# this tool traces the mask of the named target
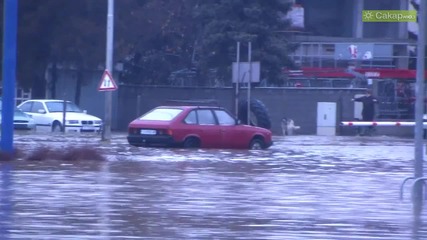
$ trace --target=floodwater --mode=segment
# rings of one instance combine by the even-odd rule
[[[114,134],[111,144],[101,143],[99,135],[17,135],[15,146],[28,152],[35,147],[45,145],[61,148],[73,145],[93,145],[102,149],[108,161],[17,161],[0,164],[0,239],[228,239],[402,239],[427,239],[427,226],[422,219],[414,220],[410,198],[410,181],[405,187],[403,202],[399,198],[399,187],[404,179],[413,175],[413,140],[382,136],[368,137],[338,137],[298,136],[276,137],[274,147],[265,151],[194,150],[136,148],[126,145],[125,134]]]

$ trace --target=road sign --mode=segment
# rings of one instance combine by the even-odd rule
[[[260,62],[250,62],[252,63],[246,62],[242,62],[236,63],[238,62],[233,62],[232,65],[232,82],[235,83],[237,82],[242,83],[248,83],[249,81],[253,83],[260,82]],[[251,68],[252,73],[250,76],[249,72]]]
[[[98,91],[113,91],[118,89],[118,88],[112,76],[108,70],[105,70],[102,76],[98,89]]]

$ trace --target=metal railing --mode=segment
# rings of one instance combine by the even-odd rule
[[[294,53],[290,55],[291,59],[298,65],[302,67],[334,67],[332,68],[348,67],[349,63],[353,63],[356,62],[360,67],[367,68],[410,68],[410,64],[416,60],[415,51],[415,44],[407,42],[375,42],[369,43],[376,47],[382,46],[391,47],[392,52],[390,56],[373,55],[371,59],[352,59],[336,58],[336,44],[346,44],[350,45],[354,43],[350,41],[348,42],[302,42],[298,43],[299,47]],[[367,42],[363,42],[360,44],[367,44]],[[411,56],[409,52],[414,52]]]
[[[413,200],[415,191],[416,184],[420,182],[424,185],[422,185],[423,189],[427,186],[426,185],[425,181],[427,180],[427,177],[421,177],[417,178],[413,177],[408,177],[404,179],[400,186],[400,192],[399,197],[401,202],[402,201],[404,200],[404,187],[407,182],[410,181],[412,182],[410,188],[411,191],[410,192],[411,199]]]

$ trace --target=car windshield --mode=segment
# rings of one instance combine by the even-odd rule
[[[157,108],[147,113],[140,117],[140,120],[145,120],[164,121],[170,121],[172,120],[179,114],[183,111],[182,109],[172,108]]]
[[[58,101],[56,102],[46,102],[46,105],[49,112],[63,112],[64,105],[62,101]],[[69,102],[67,102],[66,107],[66,111],[69,112],[82,112],[82,111],[78,106],[73,103]]]

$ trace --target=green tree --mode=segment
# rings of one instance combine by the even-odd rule
[[[32,88],[34,97],[44,97],[46,87],[51,90],[53,97],[59,95],[54,92],[56,80],[56,66],[62,66],[75,69],[76,75],[76,85],[74,100],[79,103],[81,86],[85,84],[84,73],[105,66],[106,33],[107,1],[91,0],[30,0],[20,1],[19,12],[18,78],[20,85],[26,88]],[[137,13],[144,8],[147,1],[128,0],[126,1],[116,1],[114,48],[114,60],[120,59],[127,55],[129,49],[136,37],[145,36],[141,31],[140,15],[132,13]],[[50,66],[53,78],[49,86],[46,86],[45,75],[47,67]]]
[[[66,1],[50,0],[36,1],[20,1],[19,14],[18,74],[19,84],[24,87],[33,88],[34,97],[44,97],[46,86],[45,72],[50,63],[54,67],[60,64],[66,67],[72,67],[76,69],[76,89],[74,99],[78,104],[80,97],[80,90],[84,80],[83,73],[85,69],[92,69],[99,65],[105,57],[105,36],[106,4],[99,4],[99,1],[91,0],[82,0]]]
[[[72,66],[76,72],[76,80],[74,101],[79,105],[81,92],[81,87],[85,84],[84,73],[90,70],[96,69],[105,62],[106,10],[107,12],[106,4],[99,4],[99,1],[91,0],[76,0],[61,3],[62,7],[55,9],[55,23],[52,28],[54,34],[51,39],[50,48],[51,53],[49,57],[50,62],[54,64],[59,61],[66,66]]]
[[[126,35],[129,37],[121,39],[127,41],[127,45],[123,44],[122,46],[128,46],[123,52],[128,52],[128,57],[123,59],[125,70],[120,78],[126,82],[159,85],[168,84],[168,77],[172,71],[179,69],[191,67],[194,41],[193,20],[191,13],[197,0],[146,0],[144,6],[139,8],[126,6],[122,6],[119,17],[122,22],[118,35]]]
[[[84,83],[83,72],[103,66],[105,61],[105,48],[107,1],[91,0],[28,0],[20,1],[19,14],[18,78],[22,87],[33,88],[34,97],[44,97],[46,87],[45,74],[47,66],[53,67],[52,74],[56,66],[73,66],[76,70],[76,91],[75,101],[78,102],[81,87]],[[114,62],[122,61],[131,66],[132,73],[129,77],[124,76],[121,80],[128,82],[154,84],[161,84],[166,82],[170,72],[190,64],[193,46],[192,25],[191,13],[195,0],[124,0],[115,2]],[[48,88],[55,89],[55,81],[52,81]]]
[[[17,73],[17,79],[20,86],[28,89],[33,88],[33,96],[38,97],[43,97],[45,88],[44,74],[49,61],[50,50],[49,46],[49,42],[51,38],[51,32],[49,28],[49,23],[53,21],[48,6],[55,4],[55,0],[48,0],[41,3],[34,1],[19,1],[18,20]]]
[[[281,76],[283,67],[293,65],[288,55],[296,47],[288,42],[286,34],[282,33],[289,27],[289,22],[284,20],[283,16],[287,13],[291,5],[288,0],[254,0],[250,1],[240,0],[200,0],[194,10],[194,16],[199,34],[198,39],[198,52],[199,66],[203,75],[206,75],[210,69],[217,69],[217,79],[223,82],[229,82],[231,77],[231,64],[236,58],[236,41],[242,42],[241,56],[242,62],[247,59],[247,51],[243,50],[248,41],[252,42],[252,61],[261,61],[261,77],[267,79],[269,84],[283,85],[283,80]]]
[[[122,0],[115,3],[114,61],[125,62],[125,69],[122,81],[147,84],[167,84],[170,73],[177,70],[196,66],[201,70],[202,76],[207,76],[210,69],[216,69],[222,81],[229,81],[231,73],[230,68],[231,62],[235,60],[236,41],[253,41],[253,61],[262,61],[262,75],[272,83],[280,84],[280,77],[281,68],[290,64],[288,54],[292,46],[287,43],[285,35],[278,33],[288,27],[288,23],[281,20],[280,16],[290,8],[287,1],[275,0],[263,1],[225,0]],[[76,94],[75,98],[78,102],[80,89],[84,82],[82,72],[101,67],[105,64],[105,46],[107,1],[91,0],[19,0],[18,63],[18,79],[21,86],[33,89],[34,97],[44,97],[46,87],[45,74],[48,66],[67,65],[77,68]],[[242,59],[246,59],[246,52],[242,50]]]

